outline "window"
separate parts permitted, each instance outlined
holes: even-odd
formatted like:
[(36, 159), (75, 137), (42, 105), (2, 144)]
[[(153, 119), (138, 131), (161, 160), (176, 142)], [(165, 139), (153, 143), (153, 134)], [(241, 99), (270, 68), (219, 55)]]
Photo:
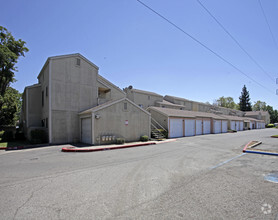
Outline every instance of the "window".
[(46, 94), (46, 98), (48, 95), (48, 87), (46, 85), (46, 90), (45, 88)]
[(80, 59), (78, 57), (76, 60), (76, 65), (79, 66), (80, 66)]
[(125, 101), (124, 106), (124, 110), (127, 110), (127, 103)]
[(44, 91), (42, 91), (42, 106), (44, 106)]

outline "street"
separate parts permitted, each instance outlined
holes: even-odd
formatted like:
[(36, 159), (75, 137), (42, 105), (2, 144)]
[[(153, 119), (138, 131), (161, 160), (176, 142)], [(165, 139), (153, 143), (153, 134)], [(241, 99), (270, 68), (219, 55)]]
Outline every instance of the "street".
[(254, 154), (243, 154), (242, 150), (249, 141), (256, 140), (264, 142), (257, 148), (264, 148), (264, 144), (278, 151), (278, 139), (269, 137), (278, 133), (278, 129), (261, 129), (241, 132), (180, 138), (173, 142), (161, 144), (116, 150), (87, 153), (67, 153), (61, 152), (62, 146), (54, 146), (37, 149), (0, 152), (0, 191), (1, 219), (278, 219), (278, 183), (266, 181), (265, 176), (269, 174), (278, 172), (278, 157)]

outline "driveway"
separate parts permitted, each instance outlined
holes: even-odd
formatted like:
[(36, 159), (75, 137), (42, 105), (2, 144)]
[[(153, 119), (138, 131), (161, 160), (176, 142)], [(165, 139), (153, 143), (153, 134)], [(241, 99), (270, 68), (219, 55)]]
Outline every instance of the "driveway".
[(264, 129), (232, 133), (181, 138), (174, 142), (157, 145), (117, 150), (88, 153), (63, 153), (60, 146), (9, 152), (1, 152), (0, 157), (0, 202), (1, 208), (0, 213), (1, 219), (275, 219), (278, 214), (278, 183), (270, 182), (264, 179), (267, 174), (278, 172), (278, 157), (252, 154), (242, 154), (242, 148), (251, 140), (259, 140), (269, 147), (278, 148), (278, 139), (271, 139), (270, 135), (278, 134), (278, 129)]

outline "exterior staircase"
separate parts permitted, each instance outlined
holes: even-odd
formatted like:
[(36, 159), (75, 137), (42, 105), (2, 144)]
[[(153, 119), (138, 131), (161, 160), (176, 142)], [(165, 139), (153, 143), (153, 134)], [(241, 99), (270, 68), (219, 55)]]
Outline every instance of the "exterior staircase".
[(151, 137), (154, 139), (158, 140), (158, 141), (166, 139), (165, 135), (163, 134), (163, 130), (165, 134), (166, 132), (167, 134), (167, 130), (156, 121), (155, 119), (151, 118)]

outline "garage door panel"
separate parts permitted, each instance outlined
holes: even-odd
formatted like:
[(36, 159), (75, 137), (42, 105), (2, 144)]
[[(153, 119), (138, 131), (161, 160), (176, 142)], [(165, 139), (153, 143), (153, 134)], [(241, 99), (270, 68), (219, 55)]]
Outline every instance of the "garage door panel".
[(214, 132), (215, 134), (220, 133), (221, 133), (221, 121), (219, 120), (214, 120), (214, 125), (213, 123), (214, 127)]
[(226, 121), (222, 121), (222, 133), (227, 133), (228, 129), (228, 122)]
[(202, 129), (202, 120), (196, 120), (196, 135), (202, 135), (203, 134)]
[(170, 135), (169, 136), (170, 138), (181, 137), (183, 136), (183, 120), (181, 119), (170, 119), (170, 133), (169, 131)]
[(239, 125), (239, 130), (242, 131), (243, 131), (243, 122), (240, 122)]
[(204, 120), (203, 123), (203, 128), (204, 132), (202, 133), (206, 134), (210, 134), (211, 132), (211, 122), (207, 120)]
[(185, 125), (185, 136), (194, 136), (195, 134), (195, 120), (187, 119), (185, 121), (184, 119)]
[(85, 119), (81, 119), (81, 141), (84, 143), (91, 144), (91, 137), (92, 133), (91, 122), (91, 118), (83, 118)]

